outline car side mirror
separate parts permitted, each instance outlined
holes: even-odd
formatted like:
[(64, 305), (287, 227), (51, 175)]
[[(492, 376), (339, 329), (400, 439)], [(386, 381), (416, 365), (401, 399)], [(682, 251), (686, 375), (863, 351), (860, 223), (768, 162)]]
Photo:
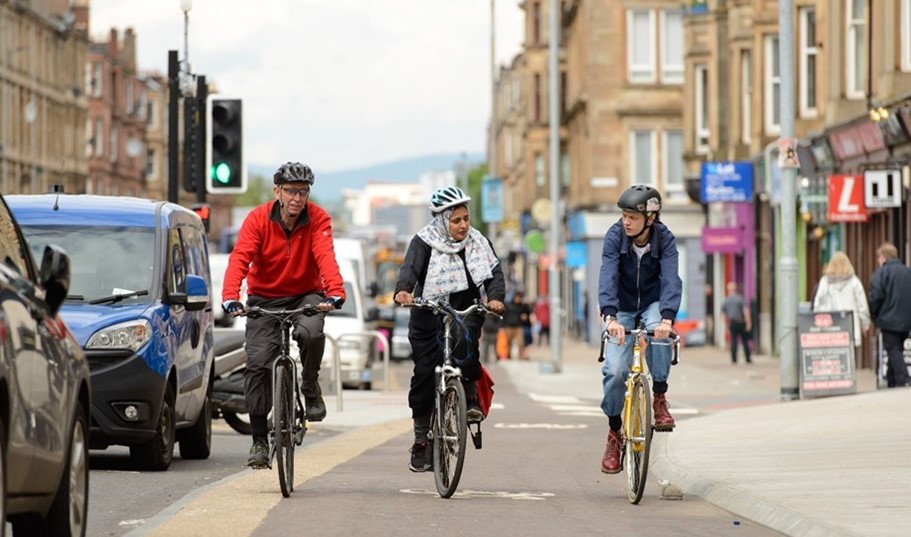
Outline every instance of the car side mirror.
[(55, 245), (47, 245), (44, 250), (39, 273), (40, 283), (46, 294), (46, 302), (51, 314), (55, 316), (67, 295), (70, 283), (70, 259), (63, 249)]
[(173, 304), (185, 306), (188, 311), (198, 311), (204, 309), (210, 300), (208, 287), (204, 278), (197, 275), (187, 275), (184, 284), (184, 292), (180, 293), (172, 293), (169, 297), (169, 302)]

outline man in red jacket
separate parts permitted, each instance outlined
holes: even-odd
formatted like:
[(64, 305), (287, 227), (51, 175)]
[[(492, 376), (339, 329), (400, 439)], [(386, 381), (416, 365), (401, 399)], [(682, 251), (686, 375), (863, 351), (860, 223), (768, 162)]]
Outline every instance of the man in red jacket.
[[(222, 298), (224, 310), (233, 317), (243, 313), (245, 306), (238, 300), (242, 279), (247, 279), (248, 305), (271, 309), (295, 309), (307, 304), (316, 304), (321, 312), (313, 317), (299, 316), (293, 334), (301, 352), (302, 370), (301, 390), (305, 398), (307, 420), (320, 421), (325, 418), (326, 410), (318, 382), (318, 375), (325, 345), (323, 329), (326, 312), (342, 306), (346, 297), (334, 250), (330, 216), (324, 209), (308, 201), (315, 178), (309, 166), (288, 162), (274, 173), (274, 194), (276, 199), (253, 209), (242, 224), (225, 273)], [(267, 417), (272, 402), (271, 361), (277, 356), (280, 338), (278, 321), (268, 316), (248, 319), (246, 325), (246, 351), (245, 394), (254, 441), (247, 464), (254, 468), (265, 468), (269, 461)]]

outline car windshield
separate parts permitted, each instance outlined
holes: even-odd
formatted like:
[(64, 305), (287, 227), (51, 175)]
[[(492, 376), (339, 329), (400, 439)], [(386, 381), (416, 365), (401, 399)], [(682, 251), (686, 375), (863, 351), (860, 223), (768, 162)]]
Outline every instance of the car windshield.
[(154, 264), (154, 228), (114, 226), (24, 226), (23, 231), (29, 243), (33, 256), (40, 260), (46, 245), (55, 244), (61, 247), (68, 253), (71, 263), (71, 279), (68, 297), (72, 300), (89, 302), (101, 299), (107, 303), (148, 301), (152, 291), (152, 280)]

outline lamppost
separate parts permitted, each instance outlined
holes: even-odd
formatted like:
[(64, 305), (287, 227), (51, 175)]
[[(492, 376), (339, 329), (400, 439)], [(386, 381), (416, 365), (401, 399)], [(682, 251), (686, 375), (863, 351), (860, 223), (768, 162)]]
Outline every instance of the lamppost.
[(184, 14), (184, 57), (181, 63), (181, 89), (187, 94), (191, 93), (190, 92), (189, 84), (191, 79), (188, 48), (188, 40), (189, 13), (192, 8), (192, 0), (181, 0), (180, 7)]

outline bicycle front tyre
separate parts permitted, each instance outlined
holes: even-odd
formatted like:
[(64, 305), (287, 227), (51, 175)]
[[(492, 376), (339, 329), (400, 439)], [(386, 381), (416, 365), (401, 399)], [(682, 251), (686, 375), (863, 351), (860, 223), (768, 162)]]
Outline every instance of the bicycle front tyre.
[(294, 468), (294, 426), (293, 405), (294, 401), (293, 390), (293, 379), (288, 365), (279, 363), (275, 369), (275, 384), (273, 390), (273, 422), (276, 459), (280, 487), (283, 497), (289, 497), (293, 490)]
[(628, 481), (628, 499), (633, 504), (638, 504), (642, 497), (646, 484), (650, 451), (652, 436), (652, 405), (650, 388), (646, 377), (639, 376), (633, 380), (629, 402), (630, 406), (628, 415), (627, 434), (625, 445), (626, 468)]
[(439, 403), (435, 412), (433, 439), (433, 466), (436, 485), (439, 495), (443, 498), (450, 498), (454, 493), (459, 483), (465, 456), (467, 433), (466, 400), (464, 388), (459, 378), (453, 378), (447, 382), (443, 393), (439, 395)]

